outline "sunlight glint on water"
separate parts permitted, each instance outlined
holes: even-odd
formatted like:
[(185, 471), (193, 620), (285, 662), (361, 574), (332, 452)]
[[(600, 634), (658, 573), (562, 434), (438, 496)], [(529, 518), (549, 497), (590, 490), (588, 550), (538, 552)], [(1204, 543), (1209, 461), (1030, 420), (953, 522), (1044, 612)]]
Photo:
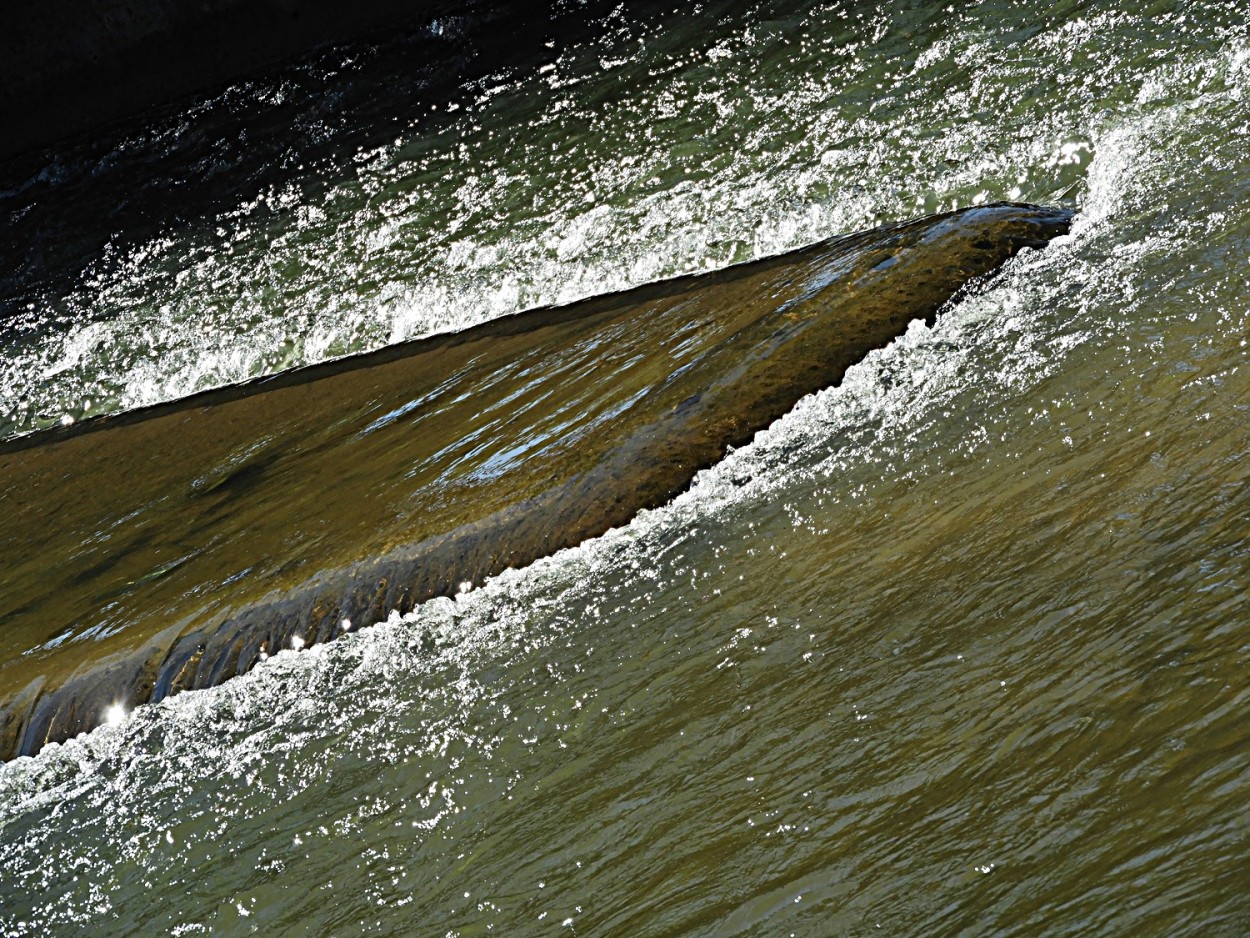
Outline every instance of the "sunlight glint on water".
[(279, 653), (243, 679), (140, 709), (94, 734), (0, 768), (0, 925), (6, 933), (139, 932), (625, 934), (1091, 933), (1238, 934), (1250, 929), (1247, 576), (1250, 383), (1245, 376), (1250, 180), (1245, 167), (1248, 60), (1243, 11), (1233, 4), (1124, 10), (1066, 5), (1046, 20), (1015, 4), (844, 16), (839, 6), (719, 5), (664, 33), (626, 22), (596, 45), (567, 50), (550, 71), (499, 79), (438, 136), (408, 135), (312, 185), (303, 180), (199, 229), (141, 246), (60, 300), (79, 322), (5, 359), (6, 411), (15, 430), (94, 407), (131, 406), (246, 375), (667, 275), (768, 254), (836, 232), (982, 198), (1075, 199), (1081, 211), (1071, 236), (1013, 262), (991, 287), (879, 352), (698, 479), (691, 492), (603, 538), (329, 645)]
[[(1021, 91), (1058, 82), (1070, 58), (1094, 55), (1102, 30), (1071, 27), (1004, 52), (1002, 36), (973, 28), (961, 33), (925, 14), (912, 29), (892, 28), (889, 15), (858, 13), (843, 20), (817, 7), (777, 22), (738, 13), (709, 35), (632, 30), (650, 38), (633, 57), (594, 47), (569, 51), (548, 71), (494, 85), (440, 134), (407, 138), (324, 173), (314, 184), (297, 179), (225, 213), (214, 224), (137, 246), (57, 303), (80, 324), (5, 363), (8, 418), (16, 431), (72, 414), (140, 405), (266, 372), (474, 322), (514, 311), (779, 252), (841, 231), (990, 198), (1042, 201), (1079, 193), (1095, 135), (1116, 131), (1105, 106), (1129, 95), (1103, 62), (1081, 86), (1104, 92), (1091, 115), (1090, 92), (1072, 94), (1041, 113)], [(1187, 77), (1199, 87), (1227, 64), (1208, 60)], [(932, 47), (915, 41), (930, 30), (938, 36)]]

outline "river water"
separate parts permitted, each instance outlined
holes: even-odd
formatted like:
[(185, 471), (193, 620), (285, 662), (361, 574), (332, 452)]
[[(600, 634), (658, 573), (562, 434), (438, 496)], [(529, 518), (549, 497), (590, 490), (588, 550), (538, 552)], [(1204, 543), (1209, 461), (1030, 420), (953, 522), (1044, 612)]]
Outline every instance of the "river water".
[[(404, 41), (337, 53), (59, 151), (0, 193), (19, 264), (4, 275), (0, 425), (8, 436), (517, 311), (778, 252), (841, 232), (982, 200), (1056, 201), (1079, 209), (1071, 235), (1016, 259), (985, 289), (880, 351), (698, 478), (689, 492), (620, 529), (410, 615), (302, 652), (282, 652), (245, 677), (139, 709), (92, 734), (0, 767), (0, 929), (3, 933), (666, 934), (1060, 933), (1243, 934), (1250, 929), (1250, 569), (1250, 376), (1243, 366), (1250, 309), (1250, 39), (1241, 5), (1229, 3), (1029, 4), (704, 3), (678, 17), (620, 10), (586, 30), (556, 35), (538, 61), (472, 66), (435, 94)], [(421, 42), (456, 51), (472, 19), (436, 22)]]

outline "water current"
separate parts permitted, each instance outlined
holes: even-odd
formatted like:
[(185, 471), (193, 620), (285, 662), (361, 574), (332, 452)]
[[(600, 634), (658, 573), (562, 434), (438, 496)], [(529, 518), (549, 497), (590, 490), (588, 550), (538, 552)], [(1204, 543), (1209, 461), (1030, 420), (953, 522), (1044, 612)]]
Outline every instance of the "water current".
[[(245, 677), (138, 709), (91, 734), (0, 766), (0, 930), (5, 934), (957, 934), (1243, 934), (1250, 930), (1250, 459), (1250, 376), (1244, 366), (1250, 305), (1250, 33), (1240, 2), (1122, 4), (725, 2), (662, 16), (622, 8), (529, 64), (477, 65), (434, 95), (404, 41), (332, 54), (56, 151), (0, 193), (14, 266), (1, 279), (0, 433), (14, 435), (518, 311), (782, 251), (841, 232), (975, 202), (1005, 199), (1074, 205), (1073, 233), (1014, 261), (985, 289), (879, 351), (698, 478), (687, 493), (600, 538), (330, 644), (278, 654)], [(439, 21), (420, 42), (450, 44), (472, 22)]]

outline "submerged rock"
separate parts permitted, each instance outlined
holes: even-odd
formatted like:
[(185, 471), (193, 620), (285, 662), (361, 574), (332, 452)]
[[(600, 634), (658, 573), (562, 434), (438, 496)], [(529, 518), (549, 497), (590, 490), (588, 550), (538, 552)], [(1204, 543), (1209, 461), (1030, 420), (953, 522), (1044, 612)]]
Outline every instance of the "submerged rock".
[(600, 534), (680, 494), (696, 474), (787, 412), (802, 396), (839, 382), (847, 368), (918, 320), (931, 321), (957, 291), (1026, 247), (1038, 248), (1069, 229), (1069, 211), (998, 203), (832, 239), (779, 257), (487, 322), (464, 332), (433, 337), (0, 444), (0, 495), (7, 521), (0, 535), (0, 758), (31, 753), (101, 724), (111, 706), (130, 707), (243, 674), (274, 650), (326, 641), (351, 628), (369, 624)]

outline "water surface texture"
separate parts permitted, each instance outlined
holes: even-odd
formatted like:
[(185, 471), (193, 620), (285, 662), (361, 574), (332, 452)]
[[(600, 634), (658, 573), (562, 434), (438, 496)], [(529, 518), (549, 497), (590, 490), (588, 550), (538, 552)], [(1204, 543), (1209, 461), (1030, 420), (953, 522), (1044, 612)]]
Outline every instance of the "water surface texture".
[(980, 286), (1007, 260), (1070, 232), (1069, 210), (999, 202), (835, 238), (784, 255), (523, 314), (126, 413), (0, 442), (0, 480), (10, 515), (0, 538), (0, 759), (29, 754), (98, 726), (108, 711), (223, 682), (283, 647), (312, 644), (468, 587), (628, 523), (640, 510), (660, 507), (685, 490), (695, 476), (786, 414), (805, 395), (838, 384), (849, 367)]
[[(0, 767), (0, 925), (6, 933), (802, 934), (1051, 933), (1243, 934), (1250, 929), (1250, 635), (1247, 625), (1250, 387), (1245, 368), (1250, 250), (1250, 44), (1241, 3), (1153, 3), (1127, 13), (1116, 3), (899, 5), (724, 3), (661, 21), (623, 12), (538, 67), (503, 69), (390, 124), (386, 136), (337, 130), (310, 107), (352, 97), (372, 57), (256, 81), (109, 141), (66, 148), (4, 195), (9, 221), (125, 211), (93, 203), (83, 166), (176, 183), (222, 171), (235, 191), (100, 241), (29, 241), (59, 276), (11, 275), (0, 382), (5, 434), (162, 400), (298, 364), (800, 246), (841, 232), (979, 201), (1069, 202), (1079, 210), (1071, 235), (1014, 260), (992, 286), (853, 367), (840, 387), (811, 396), (671, 502), (579, 547), (317, 649), (281, 653), (240, 679), (141, 708), (92, 734)], [(225, 129), (271, 120), (295, 153), (284, 182), (250, 187), (223, 169)], [(367, 140), (346, 159), (299, 161), (321, 131), (343, 145)]]

